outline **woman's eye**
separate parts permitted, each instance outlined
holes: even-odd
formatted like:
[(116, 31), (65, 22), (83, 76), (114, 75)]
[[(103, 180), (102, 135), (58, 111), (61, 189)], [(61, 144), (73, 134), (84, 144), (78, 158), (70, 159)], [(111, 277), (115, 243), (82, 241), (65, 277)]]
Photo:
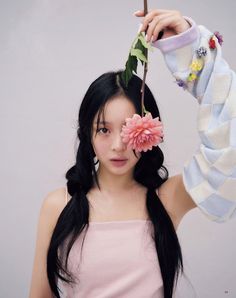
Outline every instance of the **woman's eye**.
[(102, 128), (100, 128), (96, 131), (101, 132), (103, 133), (101, 134), (106, 134), (108, 131), (108, 129), (104, 127)]

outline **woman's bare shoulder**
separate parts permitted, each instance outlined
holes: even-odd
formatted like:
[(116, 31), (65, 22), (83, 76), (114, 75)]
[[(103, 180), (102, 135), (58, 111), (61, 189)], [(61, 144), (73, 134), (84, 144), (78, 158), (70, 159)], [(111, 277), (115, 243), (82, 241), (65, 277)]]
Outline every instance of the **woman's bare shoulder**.
[(42, 203), (41, 208), (41, 213), (42, 213), (50, 218), (51, 218), (52, 223), (55, 224), (55, 222), (64, 208), (66, 204), (66, 189), (65, 187), (61, 187), (50, 192), (46, 195)]
[(53, 231), (57, 222), (58, 218), (66, 203), (65, 199), (66, 191), (65, 187), (63, 188), (59, 188), (55, 190), (48, 193), (43, 200), (38, 221), (37, 236), (35, 251), (35, 255), (32, 276), (30, 291), (29, 297), (52, 297), (51, 289), (50, 288), (47, 277), (46, 265), (47, 253)]
[(47, 207), (56, 209), (60, 209), (63, 207), (64, 209), (66, 202), (66, 189), (65, 187), (61, 187), (61, 188), (56, 189), (48, 193), (44, 199), (43, 202)]

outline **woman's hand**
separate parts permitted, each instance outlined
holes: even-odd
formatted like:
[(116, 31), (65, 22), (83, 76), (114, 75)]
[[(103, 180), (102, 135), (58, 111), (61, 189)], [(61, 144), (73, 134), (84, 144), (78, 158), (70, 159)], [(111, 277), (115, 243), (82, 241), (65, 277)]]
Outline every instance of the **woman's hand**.
[(189, 23), (184, 19), (180, 12), (175, 10), (170, 10), (156, 9), (152, 10), (144, 17), (144, 11), (138, 11), (133, 14), (138, 17), (143, 17), (142, 24), (141, 29), (140, 27), (140, 32), (146, 32), (146, 36), (147, 42), (152, 41), (152, 42), (156, 41), (160, 32), (163, 31), (162, 38), (166, 38), (183, 32), (191, 27)]

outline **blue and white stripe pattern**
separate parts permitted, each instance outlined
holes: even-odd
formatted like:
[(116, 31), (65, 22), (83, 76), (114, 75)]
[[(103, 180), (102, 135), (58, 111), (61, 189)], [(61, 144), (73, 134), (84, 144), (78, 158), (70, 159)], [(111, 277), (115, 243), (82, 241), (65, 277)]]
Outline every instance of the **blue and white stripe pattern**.
[[(201, 141), (200, 147), (190, 160), (185, 163), (183, 173), (184, 184), (187, 191), (200, 209), (212, 220), (218, 222), (223, 222), (231, 218), (236, 216), (236, 109), (236, 76), (222, 57), (221, 48), (216, 37), (216, 49), (210, 49), (209, 45), (209, 41), (213, 34), (203, 26), (197, 26), (192, 19), (185, 17), (187, 21), (191, 24), (191, 28), (183, 33), (153, 43), (153, 45), (161, 50), (163, 54), (168, 67), (176, 79), (182, 81), (187, 85), (187, 90), (199, 101), (198, 120), (198, 130)], [(207, 51), (206, 55), (201, 57), (203, 60), (203, 68), (198, 74), (198, 78), (190, 83), (187, 78), (191, 72), (190, 66), (192, 62), (198, 59), (197, 51), (200, 47), (204, 47)]]

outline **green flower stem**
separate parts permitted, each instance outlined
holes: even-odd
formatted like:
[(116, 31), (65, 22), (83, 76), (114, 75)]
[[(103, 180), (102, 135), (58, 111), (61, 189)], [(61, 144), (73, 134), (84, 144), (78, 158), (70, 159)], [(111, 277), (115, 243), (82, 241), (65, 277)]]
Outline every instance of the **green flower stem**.
[(144, 113), (144, 115), (148, 114), (150, 112), (145, 109), (145, 106), (142, 106)]
[[(145, 110), (144, 99), (145, 89), (145, 85), (146, 77), (148, 69), (147, 62), (144, 62), (144, 71), (142, 83), (141, 90), (141, 99), (142, 113), (142, 117), (144, 116)], [(147, 59), (148, 53), (148, 49), (145, 49), (145, 56)]]
[[(147, 62), (144, 62), (144, 71), (142, 83), (141, 90), (141, 101), (142, 113), (142, 117), (143, 117), (145, 113), (146, 115), (146, 111), (144, 103), (145, 86), (146, 77), (148, 69), (148, 67)], [(144, 17), (148, 12), (147, 0), (144, 0)], [(148, 61), (148, 48), (145, 48), (144, 54), (146, 58), (146, 61)], [(145, 34), (146, 36), (146, 31)]]

